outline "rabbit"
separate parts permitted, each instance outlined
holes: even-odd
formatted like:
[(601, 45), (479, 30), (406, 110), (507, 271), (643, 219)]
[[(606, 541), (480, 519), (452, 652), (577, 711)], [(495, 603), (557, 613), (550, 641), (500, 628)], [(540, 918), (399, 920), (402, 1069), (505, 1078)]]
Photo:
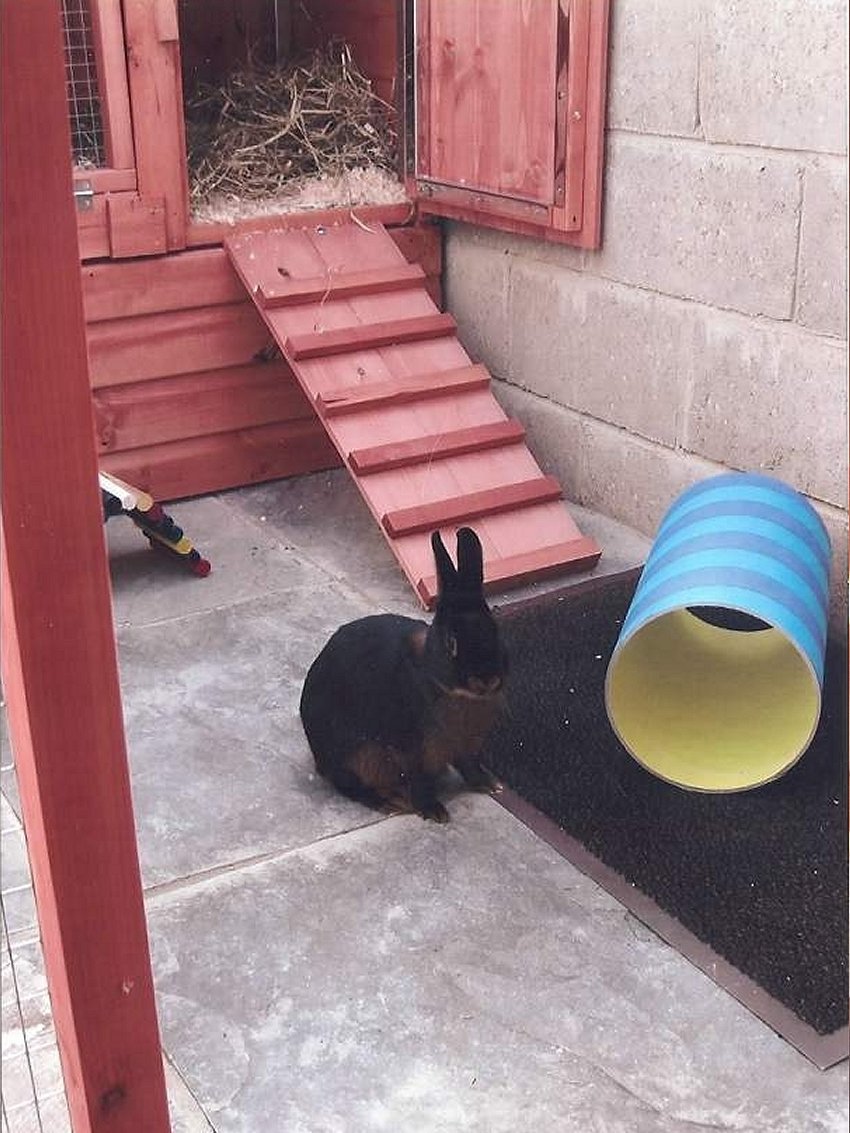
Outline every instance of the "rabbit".
[(300, 717), (319, 773), (346, 796), (387, 813), (415, 813), (441, 823), (448, 821), (448, 813), (437, 797), (437, 780), (451, 763), (470, 788), (484, 790), (492, 785), (479, 760), (483, 744), (500, 711), (507, 668), (506, 652), (483, 593), (483, 555), (480, 541), (473, 529), (464, 526), (457, 531), (457, 570), (437, 530), (430, 536), (438, 578), (438, 597), (432, 623), (395, 614), (370, 615), (342, 626), (332, 635), (306, 674), (300, 701)]

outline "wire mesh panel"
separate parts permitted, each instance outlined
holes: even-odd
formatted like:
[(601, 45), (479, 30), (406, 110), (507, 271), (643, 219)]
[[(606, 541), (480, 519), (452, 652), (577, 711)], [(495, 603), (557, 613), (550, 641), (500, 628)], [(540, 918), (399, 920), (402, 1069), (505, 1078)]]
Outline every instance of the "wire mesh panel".
[(66, 80), (74, 164), (91, 167), (99, 167), (105, 164), (105, 146), (96, 57), (93, 38), (90, 0), (62, 0)]

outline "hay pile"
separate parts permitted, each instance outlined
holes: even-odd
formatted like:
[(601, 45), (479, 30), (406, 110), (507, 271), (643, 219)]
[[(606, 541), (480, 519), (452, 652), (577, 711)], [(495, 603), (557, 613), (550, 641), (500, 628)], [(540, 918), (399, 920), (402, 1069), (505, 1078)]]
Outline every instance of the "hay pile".
[(199, 86), (186, 100), (187, 145), (192, 209), (197, 219), (228, 220), (273, 209), (323, 208), (371, 202), (389, 203), (406, 200), (395, 173), (396, 141), (393, 110), (373, 93), (370, 82), (357, 70), (348, 45), (334, 41), (308, 58), (280, 67), (250, 64), (233, 72), (222, 87)]

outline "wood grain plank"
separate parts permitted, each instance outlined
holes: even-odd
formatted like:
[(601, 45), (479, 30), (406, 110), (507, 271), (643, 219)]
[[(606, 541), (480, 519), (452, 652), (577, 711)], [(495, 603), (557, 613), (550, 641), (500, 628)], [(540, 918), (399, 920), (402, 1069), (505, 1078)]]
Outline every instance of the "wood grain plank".
[(311, 279), (273, 282), (262, 281), (259, 285), (258, 302), (265, 308), (275, 308), (311, 302), (352, 297), (363, 294), (380, 294), (392, 291), (403, 290), (422, 283), (425, 273), (419, 265), (405, 263), (397, 266), (385, 267), (359, 272), (350, 270), (345, 274), (337, 273)]
[(471, 365), (449, 370), (432, 372), (384, 381), (341, 387), (320, 395), (317, 399), (317, 407), (323, 416), (330, 417), (391, 405), (403, 404), (422, 399), (441, 396), (449, 392), (459, 392), (490, 387), (490, 375), (483, 365)]
[(550, 476), (543, 476), (534, 479), (464, 494), (447, 499), (400, 509), (385, 514), (382, 518), (382, 526), (392, 538), (436, 529), (451, 523), (470, 521), (478, 517), (512, 510), (529, 505), (563, 498), (562, 490), (557, 480)]
[(198, 309), (227, 304), (245, 304), (245, 292), (223, 248), (187, 251), (117, 263), (84, 264), (82, 269), (83, 291), (86, 318), (89, 323), (148, 314), (156, 314), (179, 310)]
[[(139, 194), (143, 197), (164, 197), (168, 249), (185, 247), (188, 216), (188, 189), (182, 85), (178, 41), (161, 39), (162, 26), (166, 21), (162, 10), (148, 0), (124, 0), (123, 7), (129, 88)], [(176, 0), (161, 0), (172, 12), (176, 22)]]
[(582, 227), (584, 203), (584, 173), (586, 140), (588, 127), (587, 111), (591, 0), (570, 0), (569, 23), (569, 58), (567, 68), (567, 104), (564, 227), (575, 230)]
[(419, 105), (427, 103), (426, 121), (431, 140), (418, 153), (417, 177), (548, 206), (554, 202), (554, 159), (557, 16), (556, 3), (493, 4), (483, 0), (429, 0), (427, 7), (427, 34), (419, 52), (428, 51), (427, 64), (420, 59)]
[(397, 319), (338, 328), (310, 334), (301, 334), (286, 338), (283, 345), (284, 354), (291, 360), (296, 361), (394, 345), (453, 334), (456, 330), (456, 322), (450, 314), (438, 313), (407, 319)]
[(252, 304), (245, 302), (237, 305), (198, 310), (178, 311), (92, 324), (88, 331), (91, 382), (93, 389), (248, 363), (270, 342), (270, 335)]
[(435, 224), (431, 222), (395, 227), (387, 226), (386, 231), (408, 262), (417, 263), (422, 267), (427, 277), (439, 277), (442, 272), (443, 262), (441, 229)]
[[(485, 567), (484, 592), (490, 594), (504, 589), (509, 585), (513, 588), (565, 573), (591, 569), (598, 561), (601, 555), (601, 548), (592, 538), (583, 536), (571, 541), (537, 548), (501, 558), (488, 558)], [(417, 580), (416, 590), (426, 608), (431, 609), (435, 605), (438, 593), (438, 583), (436, 574), (430, 574)]]
[[(306, 214), (302, 212), (260, 216), (233, 222), (212, 222), (191, 220), (187, 230), (187, 245), (191, 247), (222, 244), (250, 233), (300, 229), (304, 227)], [(399, 225), (408, 223), (414, 215), (415, 207), (412, 202), (392, 205), (363, 205), (355, 209), (343, 208), (309, 211), (309, 224), (317, 226), (331, 226), (350, 223), (355, 216), (357, 221), (370, 227), (374, 225)]]
[(266, 365), (252, 365), (178, 376), (96, 390), (93, 396), (96, 434), (100, 453), (115, 452), (216, 433), (232, 432), (255, 426), (314, 417), (314, 411), (288, 367), (280, 362)]
[(468, 453), (479, 452), (521, 441), (525, 435), (524, 427), (516, 420), (507, 420), (473, 426), (355, 450), (348, 454), (347, 463), (359, 477)]
[(76, 1133), (166, 1133), (170, 1128), (131, 798), (93, 434), (79, 265), (76, 211), (69, 190), (70, 153), (60, 7), (54, 0), (29, 0), (24, 4), (0, 4), (0, 98), (4, 124), (0, 137), (0, 215), (15, 222), (2, 224), (3, 288), (16, 299), (0, 310), (4, 362), (2, 412), (2, 676), (52, 1009), (72, 1124)]
[(129, 191), (136, 192), (137, 182), (135, 167), (125, 168), (104, 168), (88, 169), (84, 167), (74, 166), (74, 179), (75, 187), (82, 187), (84, 181), (96, 194)]
[(117, 259), (165, 252), (167, 245), (165, 198), (143, 198), (133, 193), (107, 194), (107, 220), (109, 233), (110, 255)]
[(165, 501), (318, 471), (339, 466), (340, 458), (318, 420), (284, 422), (118, 452), (105, 454), (100, 461), (103, 471), (115, 475)]
[(327, 43), (333, 39), (339, 39), (351, 47), (354, 59), (361, 72), (371, 80), (376, 94), (392, 106), (395, 102), (398, 60), (397, 53), (397, 0), (346, 0), (345, 4), (336, 0), (310, 0), (309, 4), (293, 4), (293, 34), (294, 46), (297, 51), (309, 50)]
[(133, 169), (135, 161), (132, 133), (122, 17), (120, 0), (98, 0), (98, 3), (87, 5), (90, 12), (100, 98), (99, 102), (104, 133), (107, 165), (115, 170)]

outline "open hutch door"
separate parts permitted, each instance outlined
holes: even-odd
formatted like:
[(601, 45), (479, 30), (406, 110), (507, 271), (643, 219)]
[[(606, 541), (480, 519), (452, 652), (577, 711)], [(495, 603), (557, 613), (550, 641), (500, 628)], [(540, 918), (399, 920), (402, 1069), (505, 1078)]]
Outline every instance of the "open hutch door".
[(510, 5), (490, 0), (415, 0), (407, 9), (407, 58), (414, 60), (414, 74), (406, 79), (413, 106), (413, 147), (406, 161), (421, 211), (588, 248), (600, 243), (601, 186), (609, 0), (518, 0)]

